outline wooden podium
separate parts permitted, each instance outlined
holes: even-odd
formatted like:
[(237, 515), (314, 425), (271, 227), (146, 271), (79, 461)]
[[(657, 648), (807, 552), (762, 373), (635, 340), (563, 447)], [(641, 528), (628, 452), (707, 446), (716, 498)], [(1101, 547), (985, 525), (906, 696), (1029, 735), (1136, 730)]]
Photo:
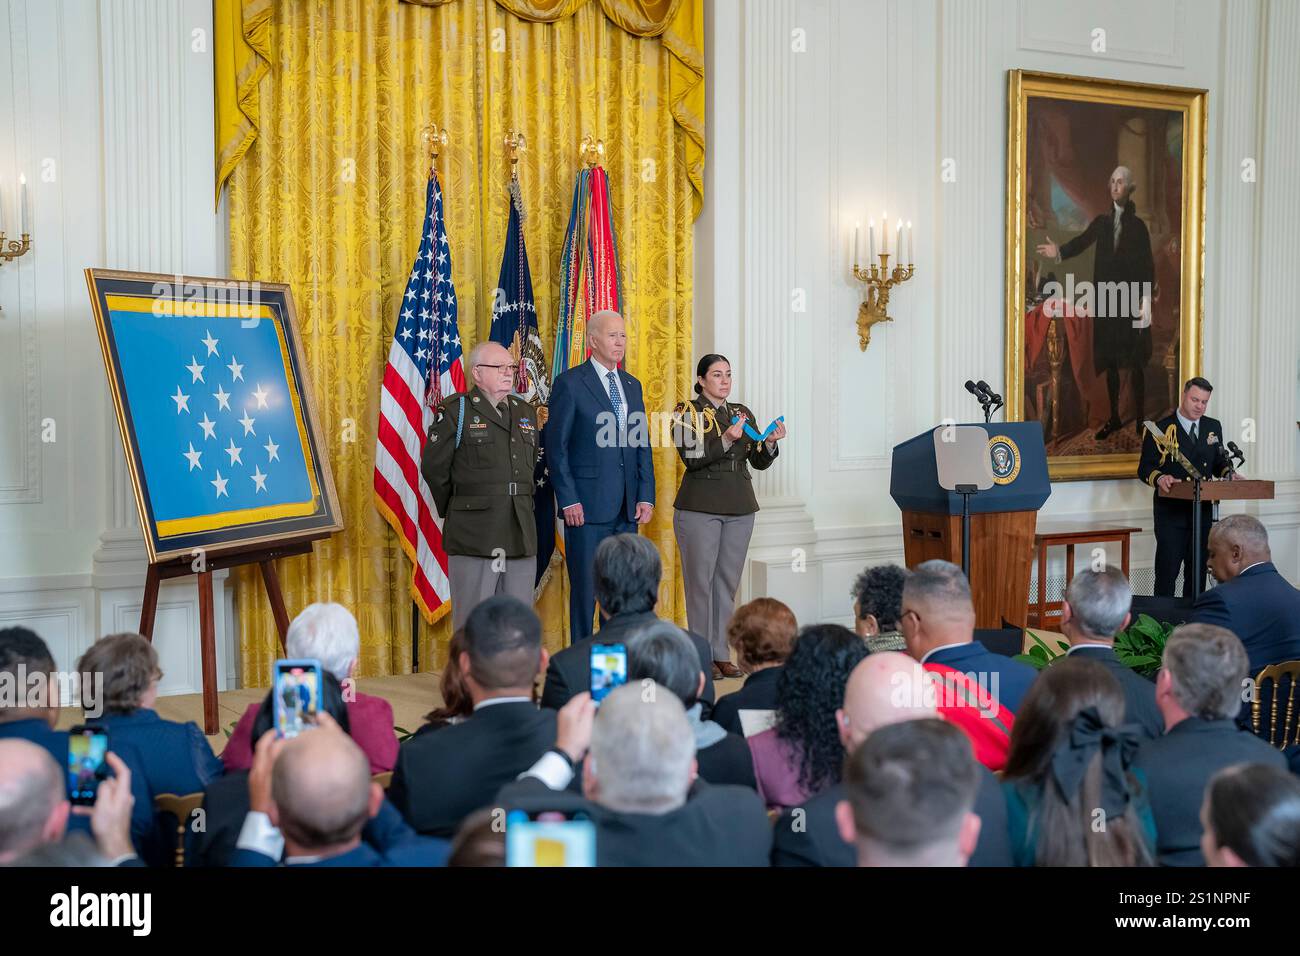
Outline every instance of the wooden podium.
[(1168, 491), (1157, 491), (1161, 497), (1185, 500), (1192, 503), (1192, 544), (1193, 554), (1192, 567), (1203, 570), (1192, 574), (1192, 598), (1199, 596), (1204, 576), (1204, 557), (1201, 553), (1201, 509), (1198, 504), (1229, 500), (1266, 500), (1274, 498), (1274, 482), (1266, 480), (1244, 479), (1233, 480), (1215, 479), (1208, 480), (1192, 479), (1174, 483)]
[[(1029, 584), (1033, 561), (1037, 511), (1051, 494), (1041, 427), (1038, 422), (977, 424), (988, 433), (990, 452), (1000, 451), (994, 462), (995, 485), (972, 496), (970, 502), (970, 580), (975, 607), (977, 628), (1001, 628), (1004, 620), (1020, 628), (1027, 624)], [(911, 568), (926, 560), (941, 559), (960, 565), (962, 548), (962, 497), (939, 486), (935, 441), (942, 427), (926, 431), (893, 449), (891, 495), (901, 510), (906, 565)]]

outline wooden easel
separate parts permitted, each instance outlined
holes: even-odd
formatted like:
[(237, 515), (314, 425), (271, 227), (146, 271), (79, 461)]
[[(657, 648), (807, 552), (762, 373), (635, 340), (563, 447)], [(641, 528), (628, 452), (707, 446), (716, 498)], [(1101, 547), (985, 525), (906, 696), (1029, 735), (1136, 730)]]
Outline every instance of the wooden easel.
[(164, 580), (196, 574), (198, 579), (204, 734), (213, 735), (219, 732), (216, 680), (215, 634), (212, 572), (252, 563), (259, 564), (283, 651), (290, 619), (286, 609), (274, 563), (275, 559), (311, 553), (313, 540), (326, 535), (313, 535), (299, 540), (232, 550), (205, 556), (203, 571), (194, 571), (192, 556), (185, 555), (148, 565), (140, 620), (139, 633), (151, 642), (160, 584)]

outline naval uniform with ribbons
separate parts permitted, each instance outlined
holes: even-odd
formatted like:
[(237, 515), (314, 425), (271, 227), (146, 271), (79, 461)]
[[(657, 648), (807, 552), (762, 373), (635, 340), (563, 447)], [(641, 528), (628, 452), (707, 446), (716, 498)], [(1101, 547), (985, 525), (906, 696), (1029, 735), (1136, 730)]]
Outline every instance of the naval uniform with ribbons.
[(534, 513), (533, 480), (538, 438), (537, 409), (522, 398), (508, 394), (496, 407), (477, 385), (464, 392), (448, 397), (437, 407), (422, 456), (421, 471), (432, 492), (433, 501), (443, 519), (443, 546), (447, 555), (453, 630), (460, 628), (475, 605), (497, 593), (507, 593), (532, 606), (536, 566), (537, 537)]
[(715, 663), (731, 661), (726, 629), (734, 608), (736, 594), (758, 508), (749, 469), (766, 470), (778, 456), (780, 449), (755, 440), (747, 433), (730, 443), (722, 435), (742, 413), (751, 424), (757, 420), (745, 405), (726, 401), (717, 407), (703, 394), (689, 402), (679, 403), (675, 410), (674, 441), (686, 469), (674, 502), (674, 530), (681, 558), (689, 628), (709, 641)]

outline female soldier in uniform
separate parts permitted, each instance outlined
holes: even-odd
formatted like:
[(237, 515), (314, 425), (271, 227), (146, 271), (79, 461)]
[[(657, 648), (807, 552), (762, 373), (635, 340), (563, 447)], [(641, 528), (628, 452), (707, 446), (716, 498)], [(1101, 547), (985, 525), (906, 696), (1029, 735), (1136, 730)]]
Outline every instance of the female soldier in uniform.
[(747, 422), (757, 431), (753, 413), (743, 404), (728, 402), (733, 377), (728, 360), (720, 354), (703, 355), (697, 366), (696, 399), (677, 405), (674, 439), (686, 468), (675, 502), (674, 529), (682, 564), (689, 627), (708, 641), (714, 654), (713, 679), (743, 676), (730, 659), (726, 628), (734, 608), (735, 597), (758, 507), (748, 466), (766, 470), (778, 455), (777, 442), (787, 434), (780, 421), (764, 441), (756, 441), (743, 430)]

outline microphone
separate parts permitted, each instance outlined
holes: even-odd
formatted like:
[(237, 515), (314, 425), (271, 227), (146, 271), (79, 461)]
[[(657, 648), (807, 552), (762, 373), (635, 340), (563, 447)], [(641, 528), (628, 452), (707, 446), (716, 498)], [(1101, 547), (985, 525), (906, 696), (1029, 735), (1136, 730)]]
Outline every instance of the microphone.
[(1236, 460), (1238, 466), (1244, 464), (1244, 455), (1235, 443), (1231, 441), (1227, 442), (1227, 447), (1232, 458)]
[(984, 394), (988, 402), (992, 404), (1002, 404), (1002, 396), (994, 393), (989, 385), (985, 382), (981, 380), (976, 385)]
[(975, 384), (972, 380), (966, 380), (964, 388), (970, 393), (978, 398), (980, 397), (979, 393)]

